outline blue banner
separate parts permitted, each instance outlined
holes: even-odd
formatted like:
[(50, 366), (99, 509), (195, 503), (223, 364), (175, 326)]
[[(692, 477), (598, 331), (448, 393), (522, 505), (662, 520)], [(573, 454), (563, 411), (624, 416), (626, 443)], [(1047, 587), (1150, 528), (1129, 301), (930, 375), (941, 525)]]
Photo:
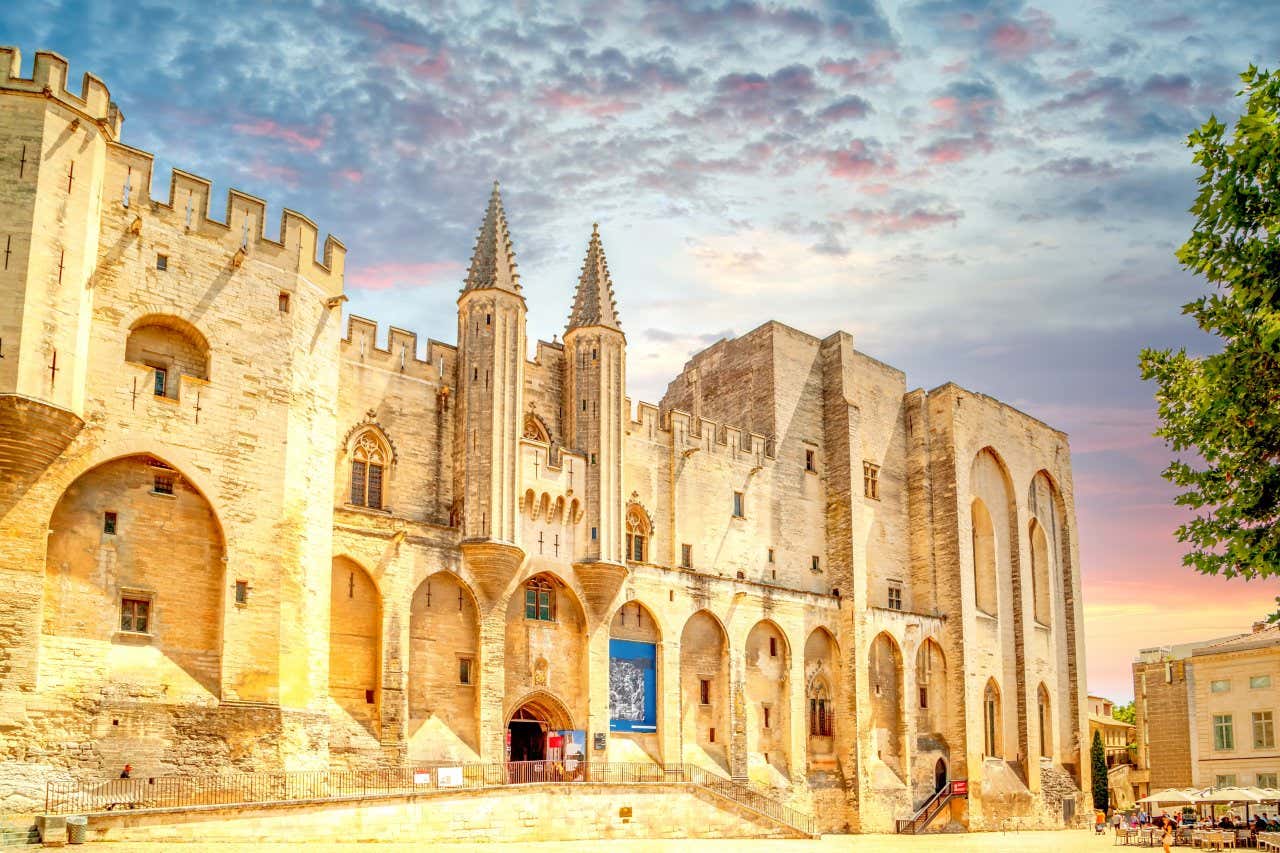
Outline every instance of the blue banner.
[(624, 640), (610, 639), (610, 731), (656, 732), (656, 720), (656, 653), (655, 644)]

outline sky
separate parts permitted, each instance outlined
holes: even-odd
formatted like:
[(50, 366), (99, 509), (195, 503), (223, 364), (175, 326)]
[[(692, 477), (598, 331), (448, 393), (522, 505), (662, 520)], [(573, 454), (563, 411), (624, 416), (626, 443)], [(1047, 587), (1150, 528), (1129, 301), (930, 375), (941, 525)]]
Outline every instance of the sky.
[(529, 340), (561, 334), (593, 222), (599, 222), (628, 342), (629, 396), (655, 402), (692, 352), (773, 318), (820, 336), (846, 329), (859, 349), (906, 371), (909, 388), (956, 383), (1004, 400), (1070, 434), (1082, 566), (1089, 690), (1124, 701), (1133, 695), (1129, 664), (1139, 647), (1232, 635), (1273, 610), (1279, 584), (1200, 577), (1182, 566), (1173, 489), (1158, 476), (1172, 455), (1155, 437), (1153, 388), (1138, 379), (1137, 355), (1142, 346), (1212, 348), (1179, 309), (1205, 286), (1178, 267), (1173, 253), (1190, 232), (1195, 179), (1185, 136), (1208, 117), (1238, 115), (1239, 71), (1280, 60), (1274, 4), (1253, 0), (1029, 2), (964, 0), (781, 2), (726, 0), (573, 3), (281, 2), (154, 3), (147, 0), (12, 0), (0, 5), (0, 41), (23, 49), (26, 75), (35, 49), (52, 49), (105, 81), (125, 116), (123, 141), (157, 155), (154, 194), (164, 198), (173, 166), (212, 179), (221, 198), (231, 186), (302, 212), (346, 243), (349, 311), (447, 342), (456, 339), (455, 303), (492, 181), (500, 179), (529, 310)]

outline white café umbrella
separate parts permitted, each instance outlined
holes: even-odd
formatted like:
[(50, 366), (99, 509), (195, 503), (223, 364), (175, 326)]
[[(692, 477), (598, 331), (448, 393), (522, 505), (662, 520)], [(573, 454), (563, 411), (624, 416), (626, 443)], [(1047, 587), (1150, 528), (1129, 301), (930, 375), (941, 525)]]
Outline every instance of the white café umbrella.
[(1171, 805), (1178, 804), (1193, 804), (1197, 801), (1193, 795), (1184, 790), (1176, 789), (1169, 789), (1164, 791), (1161, 791), (1138, 800), (1139, 803)]
[(1215, 788), (1211, 787), (1198, 792), (1195, 799), (1197, 803), (1216, 804), (1234, 804), (1249, 805), (1262, 802), (1263, 798), (1259, 793), (1247, 788), (1231, 787)]

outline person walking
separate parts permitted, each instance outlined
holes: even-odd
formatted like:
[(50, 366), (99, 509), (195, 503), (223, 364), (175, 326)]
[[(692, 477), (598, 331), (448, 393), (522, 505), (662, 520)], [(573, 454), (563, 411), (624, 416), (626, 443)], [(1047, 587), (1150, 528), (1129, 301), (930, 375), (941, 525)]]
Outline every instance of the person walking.
[(126, 764), (123, 769), (119, 777), (121, 779), (131, 779), (132, 766), (130, 764)]
[(1123, 819), (1121, 812), (1118, 809), (1113, 811), (1111, 821), (1114, 833), (1118, 835)]
[(1171, 853), (1171, 848), (1174, 840), (1173, 823), (1169, 818), (1161, 816), (1161, 842), (1163, 847), (1164, 853)]

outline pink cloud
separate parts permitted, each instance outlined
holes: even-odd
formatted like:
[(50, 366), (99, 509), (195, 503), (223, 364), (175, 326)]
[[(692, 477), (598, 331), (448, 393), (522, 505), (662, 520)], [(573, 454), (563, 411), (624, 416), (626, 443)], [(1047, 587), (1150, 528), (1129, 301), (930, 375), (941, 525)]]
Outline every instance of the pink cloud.
[(1055, 35), (1053, 19), (1046, 13), (1037, 9), (1028, 9), (1024, 21), (1006, 21), (998, 26), (987, 36), (986, 45), (999, 58), (1009, 61), (1021, 60), (1033, 53), (1057, 48), (1061, 46)]
[(982, 134), (969, 137), (952, 137), (940, 139), (919, 150), (932, 164), (946, 164), (960, 162), (974, 155), (988, 153), (992, 150), (993, 146), (989, 138)]
[(824, 152), (822, 156), (826, 162), (829, 173), (834, 177), (845, 179), (859, 179), (876, 176), (892, 174), (897, 167), (891, 155), (880, 156), (869, 147), (863, 140), (851, 140), (847, 148)]
[(864, 58), (851, 58), (839, 60), (827, 58), (820, 61), (817, 66), (819, 71), (825, 74), (841, 78), (845, 84), (865, 84), (889, 82), (893, 80), (892, 66), (901, 58), (897, 51), (881, 49), (868, 52)]
[(932, 208), (901, 206), (885, 209), (854, 208), (848, 211), (846, 215), (851, 220), (862, 225), (871, 232), (884, 235), (914, 232), (950, 224), (954, 224), (963, 218), (963, 211), (950, 208)]
[(433, 286), (451, 278), (460, 278), (464, 265), (455, 261), (436, 262), (405, 263), (389, 262), (351, 269), (348, 273), (348, 282), (357, 289), (372, 291), (383, 291)]
[(961, 59), (943, 66), (940, 70), (945, 74), (955, 74), (962, 73), (968, 70), (969, 64), (967, 60)]
[(599, 117), (615, 115), (625, 112), (635, 105), (616, 99), (600, 99), (592, 96), (568, 92), (557, 88), (547, 88), (535, 99), (538, 104), (560, 111), (576, 111)]
[(233, 130), (247, 135), (275, 139), (297, 148), (315, 152), (321, 147), (332, 128), (332, 118), (325, 115), (317, 129), (312, 130), (284, 125), (270, 119), (262, 118), (233, 124)]
[(378, 58), (381, 63), (390, 67), (405, 68), (414, 76), (426, 79), (440, 79), (447, 75), (451, 68), (450, 56), (446, 50), (440, 49), (434, 52), (422, 45), (399, 42), (387, 46), (379, 53)]
[(358, 183), (362, 181), (364, 176), (362, 171), (352, 168), (349, 168), (338, 171), (338, 175), (349, 182)]

